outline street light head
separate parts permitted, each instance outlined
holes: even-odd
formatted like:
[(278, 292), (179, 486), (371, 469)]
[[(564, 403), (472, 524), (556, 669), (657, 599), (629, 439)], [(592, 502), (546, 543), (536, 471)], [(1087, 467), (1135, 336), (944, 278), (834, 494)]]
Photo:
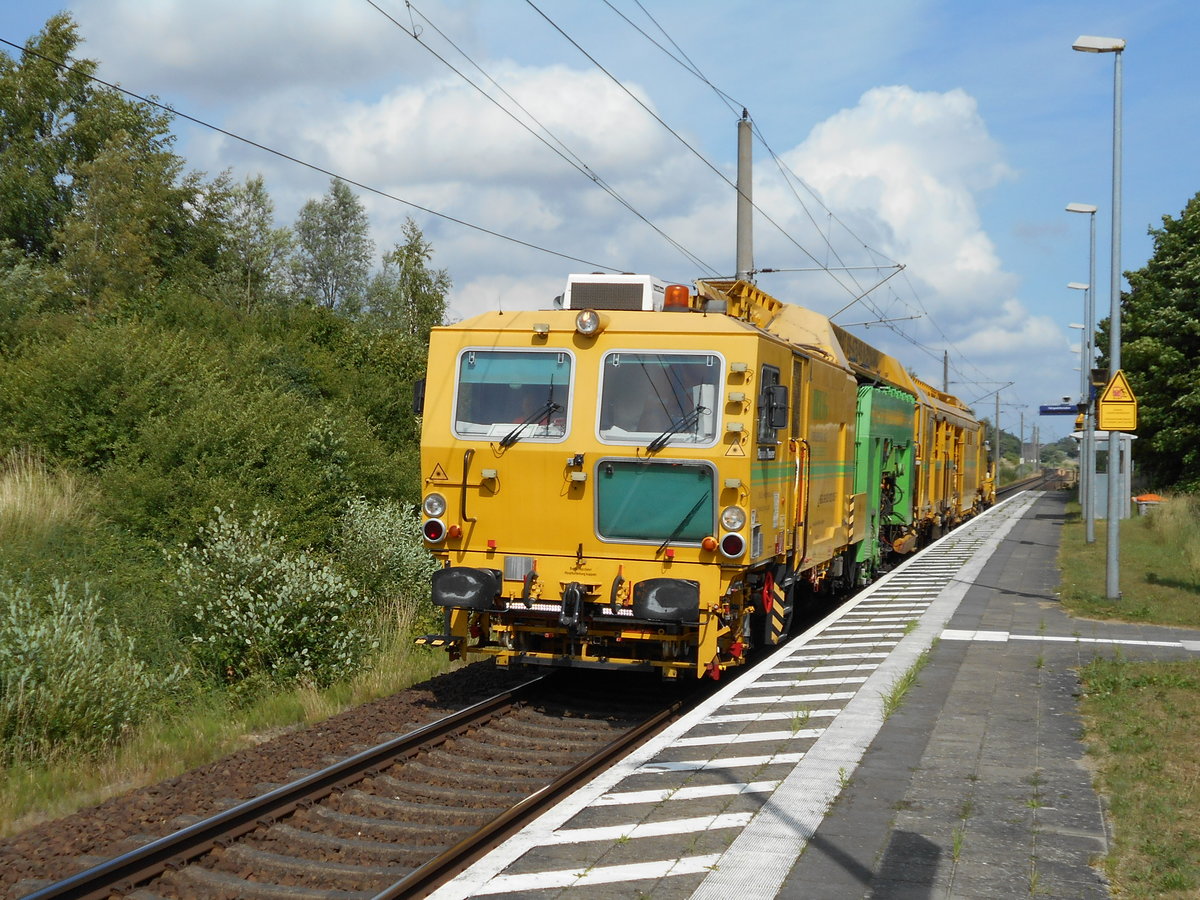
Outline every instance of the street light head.
[(1078, 51), (1095, 53), (1114, 52), (1119, 53), (1125, 49), (1126, 45), (1125, 39), (1083, 35), (1078, 37), (1072, 46), (1074, 50)]
[(1069, 203), (1065, 208), (1067, 212), (1094, 214), (1097, 212), (1097, 207), (1094, 205), (1079, 203)]
[(1090, 284), (1084, 283), (1075, 282), (1071, 282), (1066, 286), (1070, 289), (1086, 291), (1090, 289)]
[(1072, 329), (1084, 329), (1086, 326), (1082, 324), (1076, 323), (1068, 323), (1068, 327)]

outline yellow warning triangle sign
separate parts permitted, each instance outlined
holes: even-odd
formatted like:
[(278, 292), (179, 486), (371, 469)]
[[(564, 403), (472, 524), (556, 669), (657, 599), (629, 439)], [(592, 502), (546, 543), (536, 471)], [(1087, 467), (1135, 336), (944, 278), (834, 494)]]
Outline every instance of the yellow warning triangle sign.
[(1100, 403), (1137, 403), (1136, 399), (1122, 370), (1118, 370), (1113, 376), (1105, 387), (1100, 398)]
[(432, 473), (428, 476), (427, 481), (444, 481), (448, 480), (445, 472), (440, 463), (436, 463)]
[(736, 439), (730, 446), (725, 455), (728, 457), (745, 457), (746, 455), (745, 451), (739, 442)]
[(1133, 432), (1137, 427), (1138, 403), (1122, 371), (1118, 370), (1106, 386), (1100, 397), (1097, 409), (1097, 425), (1100, 431)]

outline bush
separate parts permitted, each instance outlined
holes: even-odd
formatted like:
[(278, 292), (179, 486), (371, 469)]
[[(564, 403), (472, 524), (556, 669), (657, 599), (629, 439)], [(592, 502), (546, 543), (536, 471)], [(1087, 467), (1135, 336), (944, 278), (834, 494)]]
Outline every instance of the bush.
[(165, 676), (150, 673), (134, 655), (132, 643), (116, 626), (101, 625), (98, 598), (85, 586), (81, 597), (73, 597), (66, 583), (57, 582), (46, 598), (37, 601), (29, 592), (9, 582), (0, 587), (0, 749), (6, 761), (39, 756), (62, 744), (91, 752), (119, 738), (126, 729), (147, 716), (182, 679), (184, 673), (178, 669)]
[(359, 592), (349, 587), (333, 569), (314, 560), (307, 552), (288, 552), (275, 532), (276, 524), (271, 515), (256, 510), (245, 527), (218, 507), (215, 518), (200, 529), (199, 544), (169, 555), (175, 566), (177, 592), (190, 623), (189, 634), (195, 659), (204, 670), (244, 693), (265, 682), (280, 684), (299, 680), (324, 685), (355, 668), (370, 646), (358, 623), (365, 604)]
[(214, 507), (268, 510), (283, 518), (277, 529), (294, 546), (329, 546), (337, 533), (337, 516), (348, 499), (361, 491), (382, 491), (387, 460), (363, 423), (349, 409), (336, 414), (306, 405), (293, 395), (266, 387), (254, 392), (230, 390), (227, 385), (215, 385), (204, 396), (172, 415), (145, 424), (120, 457), (100, 477), (107, 516), (121, 528), (169, 546), (191, 539), (208, 520)]
[(373, 599), (380, 610), (391, 607), (397, 622), (412, 623), (424, 632), (441, 627), (430, 604), (423, 602), (429, 595), (430, 578), (437, 565), (436, 560), (424, 547), (419, 518), (411, 507), (389, 500), (375, 502), (360, 497), (350, 502), (343, 518), (337, 558), (345, 572)]
[[(192, 327), (165, 327), (160, 320), (108, 320), (25, 343), (8, 356), (0, 354), (0, 452), (11, 446), (31, 446), (55, 468), (64, 467), (97, 478), (96, 512), (146, 545), (175, 545), (193, 537), (215, 506), (270, 509), (281, 518), (280, 530), (294, 546), (331, 546), (338, 529), (337, 517), (353, 495), (394, 496), (403, 492), (415, 453), (398, 453), (377, 434), (377, 426), (355, 403), (360, 379), (336, 366), (333, 352), (315, 347), (298, 334), (274, 345), (213, 313), (212, 323), (202, 317), (215, 308), (194, 298), (166, 296), (157, 315), (183, 317)], [(272, 360), (276, 355), (287, 361), (287, 379)], [(214, 333), (222, 322), (232, 327), (227, 333)]]
[(47, 339), (22, 348), (20, 354), (0, 359), (0, 442), (9, 446), (31, 446), (46, 451), (51, 458), (71, 461), (76, 468), (99, 472), (123, 451), (148, 421), (173, 416), (180, 407), (194, 402), (219, 373), (201, 344), (182, 334), (153, 331), (135, 323), (115, 323), (71, 330), (63, 339)]

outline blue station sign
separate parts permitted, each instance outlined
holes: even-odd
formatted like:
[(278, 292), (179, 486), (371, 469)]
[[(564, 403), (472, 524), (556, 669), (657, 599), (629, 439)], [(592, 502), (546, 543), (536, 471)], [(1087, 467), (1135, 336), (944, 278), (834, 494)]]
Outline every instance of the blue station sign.
[(1080, 411), (1078, 404), (1065, 404), (1059, 404), (1043, 405), (1039, 406), (1039, 415), (1077, 415)]

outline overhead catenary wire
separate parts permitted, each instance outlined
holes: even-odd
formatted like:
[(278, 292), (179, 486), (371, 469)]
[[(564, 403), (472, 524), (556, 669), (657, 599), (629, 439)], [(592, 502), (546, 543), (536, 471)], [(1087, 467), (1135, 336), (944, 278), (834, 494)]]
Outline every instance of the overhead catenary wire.
[[(896, 318), (901, 320), (926, 318), (957, 358), (981, 376), (982, 372), (961, 353), (923, 303), (905, 268), (864, 240), (826, 204), (813, 188), (787, 165), (771, 146), (756, 121), (750, 119), (754, 135), (775, 163), (789, 188), (828, 250), (839, 263), (839, 270), (848, 272), (851, 280), (861, 292), (862, 286), (852, 273), (860, 269), (880, 269), (898, 266), (903, 273), (903, 281), (917, 305), (916, 309), (897, 295), (892, 284), (887, 286), (888, 294), (914, 314)], [(687, 55), (657, 19), (646, 10), (640, 0), (632, 0), (675, 50), (671, 51), (608, 0), (604, 0), (606, 6), (669, 58), (711, 89), (725, 106), (734, 111), (743, 106), (709, 79)], [(881, 257), (889, 262), (888, 266), (881, 265), (860, 267), (846, 265), (830, 236), (819, 227), (809, 208), (794, 187), (796, 182), (826, 213), (830, 221), (834, 222), (859, 244), (870, 257)], [(864, 305), (871, 309), (893, 333), (933, 359), (941, 360), (943, 355), (904, 330), (892, 324), (877, 305), (864, 296)], [(978, 383), (956, 366), (951, 367), (964, 383)], [(795, 266), (756, 270), (762, 272), (803, 271)], [(832, 275), (831, 267), (820, 263), (809, 252), (808, 257), (818, 264), (817, 268)], [(878, 288), (897, 273), (893, 272), (870, 290)]]
[[(736, 101), (727, 93), (716, 86), (687, 55), (670, 36), (659, 22), (645, 10), (639, 0), (634, 0), (640, 8), (679, 53), (677, 57), (614, 6), (609, 0), (605, 0), (605, 4), (615, 13), (671, 59), (712, 89), (726, 106), (736, 112)], [(869, 289), (865, 289), (853, 274), (849, 276), (854, 288), (847, 286), (833, 275), (833, 268), (819, 260), (759, 207), (752, 202), (755, 209), (761, 214), (816, 264), (818, 269), (826, 272), (833, 280), (850, 293), (853, 299), (842, 311), (857, 302), (862, 302), (883, 321), (887, 319), (884, 312), (867, 296), (891, 278), (895, 271), (883, 278)], [(753, 118), (750, 118), (752, 129), (758, 139), (778, 166), (786, 182), (817, 232), (822, 233), (807, 206), (792, 187), (789, 174), (796, 178), (822, 207), (850, 234), (856, 238), (868, 250), (872, 249), (839, 219), (833, 213), (816, 195), (811, 188), (784, 166), (780, 158), (769, 145)], [(617, 80), (567, 35), (529, 0), (526, 1), (566, 37), (590, 60), (607, 75), (615, 81)], [(851, 267), (847, 266), (827, 235), (822, 235), (829, 251), (833, 253), (839, 264), (838, 271), (851, 272)], [(673, 134), (681, 141), (684, 140), (660, 118), (655, 116)], [(685, 145), (707, 163), (690, 144), (684, 141)], [(888, 325), (895, 333), (904, 336), (900, 330)], [(723, 174), (718, 171), (719, 175), (736, 188)], [(893, 263), (890, 268), (900, 267), (898, 263)], [(872, 267), (877, 270), (884, 267)], [(709, 163), (710, 168), (716, 169)]]
[(373, 0), (365, 0), (368, 4), (410, 37), (433, 56), (536, 139), (607, 193), (621, 205), (651, 228), (699, 269), (713, 273), (717, 270), (688, 249), (653, 222), (592, 169), (572, 150), (474, 60), (417, 7), (406, 0), (405, 5), (411, 16), (418, 16), (470, 64), (543, 132), (545, 137), (532, 128), (422, 39), (415, 21), (410, 30)]
[[(687, 55), (671, 37), (659, 22), (636, 0), (639, 8), (679, 53), (678, 57), (655, 39), (607, 0), (604, 4), (667, 56), (712, 89), (723, 103), (736, 113), (737, 103), (730, 95), (715, 85)], [(862, 302), (883, 321), (888, 321), (884, 311), (871, 300), (868, 295), (890, 279), (894, 271), (866, 290), (853, 274), (849, 276), (854, 287), (845, 284), (833, 274), (833, 268), (819, 260), (760, 207), (752, 201), (752, 206), (770, 223), (823, 271), (852, 296), (852, 302), (845, 307), (840, 312), (857, 302)], [(786, 182), (817, 232), (822, 234), (807, 206), (792, 187), (789, 175), (797, 179), (831, 217), (869, 251), (873, 250), (828, 208), (805, 182), (784, 166), (781, 159), (770, 146), (755, 122), (751, 119), (752, 128), (757, 138), (780, 169)], [(637, 100), (619, 81), (530, 0), (525, 1), (606, 75)], [(643, 108), (732, 187), (737, 188), (732, 182), (650, 109), (641, 103)], [(828, 237), (821, 234), (828, 249), (840, 263), (836, 270), (851, 272)], [(908, 340), (913, 340), (902, 331), (889, 324), (891, 331)], [(877, 269), (901, 267), (894, 261), (890, 267), (864, 267)]]
[(606, 6), (658, 48), (669, 58), (687, 70), (713, 90), (718, 97), (735, 116), (746, 106), (737, 101), (710, 81), (672, 38), (656, 19), (650, 14), (639, 0), (634, 1), (646, 17), (651, 21), (678, 52), (678, 57), (667, 49), (627, 16), (613, 5), (612, 0), (603, 0)]
[[(692, 154), (729, 186), (737, 192), (737, 185), (723, 172), (627, 87), (531, 0), (525, 2), (566, 40), (634, 101), (639, 106), (673, 136)], [(751, 199), (751, 204), (755, 210), (785, 238), (816, 264), (820, 264), (819, 260), (779, 223), (756, 203)], [(844, 283), (830, 271), (826, 269), (835, 283), (853, 297), (857, 294), (855, 287)]]
[[(726, 107), (736, 114), (747, 107), (712, 82), (688, 56), (657, 20), (645, 8), (639, 0), (634, 0), (637, 6), (664, 36), (679, 55), (677, 56), (652, 37), (641, 27), (613, 5), (612, 0), (604, 0), (605, 5), (663, 53), (711, 89)], [(835, 221), (866, 248), (871, 249), (826, 205), (809, 185), (784, 166), (780, 158), (769, 145), (757, 124), (751, 116), (751, 125), (756, 137), (785, 175), (795, 178), (827, 213)], [(825, 235), (828, 248), (836, 254), (836, 250)], [(797, 194), (797, 199), (807, 213), (807, 208)], [(829, 266), (819, 265), (819, 269), (828, 270)], [(843, 263), (839, 270), (849, 270)]]

